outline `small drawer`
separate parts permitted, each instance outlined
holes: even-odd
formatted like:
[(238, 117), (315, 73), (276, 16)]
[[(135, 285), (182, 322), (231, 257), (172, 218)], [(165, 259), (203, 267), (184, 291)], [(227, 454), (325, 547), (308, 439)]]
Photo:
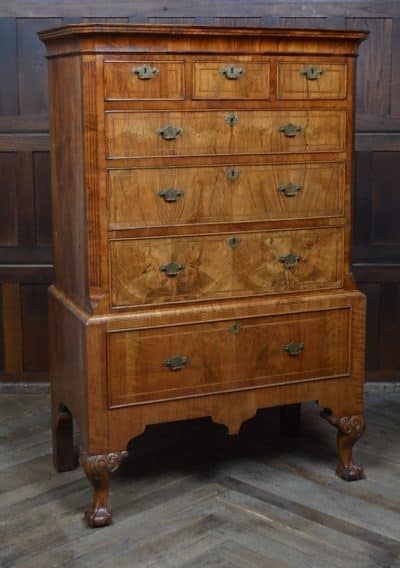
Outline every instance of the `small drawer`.
[(151, 100), (170, 99), (175, 100), (184, 99), (185, 95), (184, 78), (184, 63), (180, 62), (149, 60), (145, 61), (135, 60), (123, 61), (120, 60), (116, 61), (104, 61), (105, 100)]
[(346, 64), (327, 64), (322, 62), (314, 63), (307, 63), (296, 62), (292, 63), (278, 63), (277, 68), (277, 99), (342, 99), (346, 97), (347, 93), (347, 68)]
[(340, 287), (342, 283), (343, 257), (343, 228), (322, 228), (321, 229), (289, 230), (195, 236), (151, 238), (117, 239), (110, 241), (112, 304), (115, 307), (235, 297), (258, 294), (267, 294)]
[(306, 164), (221, 166), (207, 167), (145, 168), (115, 169), (108, 171), (109, 229), (114, 230), (151, 226), (193, 225), (205, 223), (239, 222), (280, 219), (329, 217), (342, 215), (344, 200), (344, 162), (328, 163), (319, 162)]
[(111, 111), (106, 113), (106, 136), (107, 158), (175, 156), (278, 153), (311, 152), (333, 152), (344, 151), (345, 145), (346, 111), (327, 110), (315, 111), (292, 110), (278, 111), (255, 111), (227, 109), (223, 111), (129, 111)]
[(268, 99), (270, 95), (270, 65), (266, 62), (247, 62), (215, 61), (211, 62), (203, 61), (194, 63), (193, 94), (193, 99)]
[(273, 316), (264, 316), (219, 322), (142, 330), (125, 330), (108, 333), (108, 402), (110, 407), (183, 397), (199, 396), (217, 392), (341, 377), (349, 375), (349, 350), (351, 309), (347, 307), (320, 311)]

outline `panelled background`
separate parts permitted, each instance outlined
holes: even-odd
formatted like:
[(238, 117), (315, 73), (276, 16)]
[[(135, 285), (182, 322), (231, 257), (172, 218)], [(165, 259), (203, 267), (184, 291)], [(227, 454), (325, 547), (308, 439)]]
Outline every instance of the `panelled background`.
[(368, 296), (367, 378), (375, 380), (399, 379), (400, 373), (400, 352), (398, 348), (400, 320), (400, 4), (397, 0), (268, 2), (225, 0), (218, 1), (171, 0), (121, 1), (67, 0), (56, 3), (49, 0), (3, 0), (0, 7), (0, 380), (46, 380), (48, 361), (47, 338), (47, 287), (53, 276), (52, 266), (48, 121), (47, 116), (47, 77), (43, 46), (35, 35), (39, 30), (64, 24), (89, 21), (169, 23), (240, 26), (346, 28), (370, 30), (370, 38), (361, 45), (358, 71), (357, 116), (356, 120), (355, 211), (353, 258), (353, 271), (359, 286)]

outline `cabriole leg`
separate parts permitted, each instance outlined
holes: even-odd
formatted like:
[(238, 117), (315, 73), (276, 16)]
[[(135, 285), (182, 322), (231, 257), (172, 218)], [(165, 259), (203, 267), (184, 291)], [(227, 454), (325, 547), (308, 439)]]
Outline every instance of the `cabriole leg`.
[(362, 415), (345, 416), (339, 418), (333, 415), (329, 409), (325, 409), (321, 412), (321, 416), (338, 429), (337, 440), (337, 445), (339, 457), (339, 464), (336, 471), (338, 476), (347, 481), (352, 481), (359, 480), (364, 478), (364, 473), (362, 468), (354, 463), (352, 453), (353, 446), (359, 439), (362, 435), (365, 429), (365, 421)]
[(106, 526), (110, 524), (112, 520), (111, 514), (108, 510), (109, 488), (110, 480), (110, 473), (116, 471), (125, 457), (127, 457), (127, 452), (123, 451), (89, 456), (83, 451), (81, 451), (80, 458), (80, 462), (89, 480), (93, 487), (93, 504), (85, 513), (85, 521), (89, 527), (97, 527)]

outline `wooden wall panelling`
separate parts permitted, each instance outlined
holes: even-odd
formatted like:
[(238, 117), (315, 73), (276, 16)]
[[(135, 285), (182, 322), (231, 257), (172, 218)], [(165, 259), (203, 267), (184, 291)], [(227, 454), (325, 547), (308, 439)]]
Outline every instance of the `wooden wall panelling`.
[[(3, 0), (0, 6), (0, 210), (0, 283), (17, 284), (21, 290), (6, 288), (5, 299), (16, 298), (34, 297), (38, 313), (30, 320), (21, 316), (22, 325), (27, 321), (31, 331), (34, 320), (40, 335), (47, 331), (45, 295), (21, 286), (46, 285), (51, 279), (51, 240), (48, 150), (47, 85), (47, 66), (44, 56), (44, 47), (35, 35), (38, 30), (63, 24), (92, 21), (171, 23), (208, 25), (358, 28), (370, 30), (370, 37), (361, 47), (358, 65), (355, 197), (355, 214), (353, 258), (354, 270), (369, 298), (369, 317), (372, 323), (368, 323), (368, 350), (367, 363), (370, 377), (383, 379), (400, 377), (394, 366), (399, 331), (389, 322), (394, 313), (384, 307), (389, 301), (400, 278), (396, 270), (386, 266), (400, 266), (400, 237), (396, 215), (400, 205), (397, 189), (397, 160), (400, 156), (400, 5), (397, 1), (350, 0), (334, 2), (293, 0), (289, 2), (278, 0), (267, 3), (205, 0), (201, 3), (189, 0), (183, 4), (180, 0), (142, 0), (133, 4), (126, 0), (83, 0), (78, 3), (67, 0), (59, 4), (45, 0)], [(37, 364), (33, 360), (36, 352), (34, 348), (28, 353), (20, 353), (19, 359), (33, 369), (41, 369), (46, 358), (37, 351)], [(28, 344), (33, 333), (22, 330), (23, 342), (15, 342), (15, 349)], [(6, 340), (0, 336), (0, 368)], [(4, 304), (0, 322), (11, 313)], [(392, 279), (388, 285), (388, 270)]]

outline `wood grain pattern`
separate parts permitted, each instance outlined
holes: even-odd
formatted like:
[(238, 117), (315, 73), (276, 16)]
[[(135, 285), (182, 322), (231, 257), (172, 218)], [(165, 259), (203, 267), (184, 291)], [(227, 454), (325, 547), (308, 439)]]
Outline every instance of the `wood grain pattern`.
[[(268, 99), (270, 95), (270, 66), (268, 62), (246, 61), (244, 57), (238, 58), (215, 61), (194, 61), (193, 66), (193, 99)], [(227, 67), (232, 65), (240, 69), (241, 74), (238, 78), (234, 79), (225, 76), (220, 72)]]
[(342, 99), (346, 97), (347, 93), (347, 73), (346, 64), (330, 64), (323, 61), (316, 61), (312, 63), (317, 69), (322, 70), (323, 74), (315, 79), (310, 79), (300, 73), (311, 64), (309, 63), (278, 63), (277, 68), (277, 98), (282, 99)]
[[(297, 230), (255, 233), (240, 232), (236, 235), (226, 234), (198, 237), (184, 237), (153, 239), (127, 239), (111, 241), (110, 250), (111, 259), (112, 305), (117, 306), (227, 297), (261, 293), (279, 293), (326, 288), (336, 288), (342, 286), (343, 231), (338, 228)], [(168, 276), (159, 268), (171, 262), (183, 263), (184, 267), (176, 276)], [(302, 257), (293, 268), (287, 269), (280, 258), (291, 253)], [(240, 243), (233, 248), (228, 241), (236, 236)]]
[[(203, 223), (239, 222), (269, 219), (313, 218), (342, 216), (344, 211), (344, 164), (322, 162), (252, 166), (239, 164), (232, 167), (190, 167), (110, 169), (108, 173), (109, 229), (114, 230), (151, 226), (195, 225)], [(183, 193), (173, 202), (168, 202), (160, 193), (169, 189)], [(287, 197), (281, 189), (289, 183), (302, 188)]]
[[(105, 60), (104, 65), (105, 100), (152, 100), (167, 99), (178, 100), (185, 98), (185, 87), (184, 62), (170, 62), (158, 61), (157, 59), (147, 60), (130, 59), (129, 61), (119, 60)], [(158, 73), (149, 79), (141, 79), (134, 70), (144, 65), (156, 68)]]
[[(246, 319), (230, 320), (213, 324), (192, 325), (148, 330), (137, 332), (128, 330), (109, 334), (108, 341), (109, 373), (109, 406), (124, 406), (128, 404), (248, 388), (349, 375), (349, 331), (350, 315), (348, 309), (342, 309), (266, 318), (262, 317)], [(164, 365), (166, 360), (178, 356), (186, 356), (188, 361), (182, 370), (172, 371)], [(304, 343), (304, 350), (297, 356), (290, 356), (283, 348), (295, 340)]]
[[(236, 110), (228, 107), (225, 111), (183, 112), (106, 112), (107, 157), (116, 158), (146, 156), (205, 155), (302, 152), (336, 152), (343, 151), (345, 146), (345, 129), (346, 113), (342, 111), (311, 111), (307, 112), (293, 111), (252, 111)], [(165, 140), (158, 134), (158, 130), (169, 125), (183, 129), (182, 134), (177, 136), (176, 140)], [(288, 137), (278, 129), (290, 123), (302, 128), (294, 137)], [(232, 112), (239, 120), (232, 128), (226, 121), (226, 117)]]
[[(53, 102), (51, 118), (54, 183), (55, 241), (56, 286), (51, 289), (52, 387), (54, 451), (61, 466), (72, 464), (73, 418), (79, 425), (83, 466), (94, 488), (93, 506), (86, 518), (87, 526), (102, 526), (112, 521), (107, 507), (109, 472), (125, 452), (130, 439), (139, 436), (149, 424), (209, 416), (235, 434), (262, 407), (316, 400), (342, 425), (353, 416), (362, 421), (365, 320), (365, 299), (355, 288), (350, 271), (352, 113), (354, 62), (342, 54), (354, 55), (363, 33), (243, 30), (97, 24), (73, 25), (41, 34), (48, 47)], [(273, 59), (270, 76), (257, 71), (262, 83), (250, 77), (246, 91), (231, 87), (221, 100), (212, 101), (218, 52), (231, 53), (233, 44), (252, 63), (261, 65), (260, 53), (277, 57), (285, 47), (288, 54), (331, 48), (332, 64), (346, 64), (347, 98), (333, 103), (276, 101), (276, 67)], [(158, 189), (157, 183), (169, 181), (164, 169), (193, 188), (190, 201), (206, 199), (205, 214), (216, 201), (215, 195), (202, 197), (202, 174), (212, 188), (223, 174), (222, 196), (226, 196), (228, 182), (243, 188), (233, 211), (219, 204), (215, 222), (199, 223), (192, 212), (186, 213), (186, 226), (148, 227), (146, 217), (153, 204), (145, 193), (144, 226), (107, 234), (107, 224), (124, 211), (129, 217), (141, 201), (130, 194), (132, 185), (145, 186), (168, 206), (186, 195), (180, 188)], [(166, 106), (163, 100), (104, 100), (106, 93), (142, 96), (144, 92), (104, 74), (104, 53), (109, 62), (114, 51), (126, 69), (134, 50), (147, 52), (144, 61), (151, 62), (156, 51), (162, 51), (161, 63), (184, 62), (185, 101), (172, 98)], [(192, 99), (192, 52), (208, 54), (213, 65), (198, 55), (205, 87), (203, 101)], [(344, 469), (352, 464), (350, 436), (339, 443), (339, 453)], [(300, 218), (297, 198), (303, 187), (290, 176), (301, 176), (303, 185), (308, 174), (306, 202), (301, 205), (309, 217)], [(272, 101), (255, 100), (268, 77)], [(284, 214), (276, 193), (282, 199), (293, 199), (292, 215)], [(162, 73), (146, 66), (144, 82)], [(218, 210), (229, 215), (226, 227), (219, 227)], [(244, 71), (228, 67), (227, 74), (238, 73), (237, 82), (247, 76)], [(293, 185), (283, 188), (275, 181), (283, 174)], [(169, 85), (160, 83), (151, 95), (157, 97)], [(228, 97), (249, 97), (232, 106)], [(127, 171), (137, 178), (120, 183)], [(248, 210), (241, 204), (247, 199), (253, 203)], [(77, 168), (72, 177), (70, 169), (75, 159)], [(195, 82), (195, 97), (203, 93)], [(319, 185), (325, 188), (313, 201)], [(265, 180), (273, 191), (263, 191)], [(244, 178), (235, 169), (245, 167)], [(269, 207), (272, 220), (264, 214)]]

